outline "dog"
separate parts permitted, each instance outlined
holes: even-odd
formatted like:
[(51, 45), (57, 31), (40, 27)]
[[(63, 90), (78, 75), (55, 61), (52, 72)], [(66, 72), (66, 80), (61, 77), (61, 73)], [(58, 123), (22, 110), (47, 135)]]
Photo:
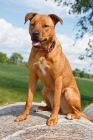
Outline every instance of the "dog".
[(58, 22), (63, 23), (63, 20), (56, 15), (55, 14), (43, 15), (39, 15), (41, 14), (30, 12), (32, 13), (27, 13), (25, 17), (25, 24), (28, 20), (30, 21), (29, 26), (29, 33), (31, 37), (32, 43), (32, 47), (28, 62), (29, 76), (28, 89), (28, 93), (24, 110), (22, 114), (16, 118), (16, 121), (21, 121), (26, 119), (32, 106), (32, 103), (35, 91), (36, 90), (37, 80), (40, 79), (44, 86), (44, 87), (41, 92), (42, 96), (46, 103), (46, 106), (38, 106), (35, 111), (45, 111), (52, 110), (50, 117), (47, 122), (47, 125), (51, 126), (57, 124), (59, 111), (63, 112), (61, 113), (67, 115), (65, 116), (69, 119), (78, 119), (82, 116), (86, 118), (91, 121), (93, 120), (88, 116), (82, 113), (81, 112), (81, 100), (80, 93), (79, 91), (75, 80), (69, 63), (67, 59), (62, 51), (62, 47), (57, 38), (55, 34), (55, 27)]

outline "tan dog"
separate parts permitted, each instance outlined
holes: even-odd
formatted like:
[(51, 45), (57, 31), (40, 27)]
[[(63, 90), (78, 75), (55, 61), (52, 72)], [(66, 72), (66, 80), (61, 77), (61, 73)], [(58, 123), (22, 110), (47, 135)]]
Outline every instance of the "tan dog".
[(41, 106), (39, 106), (36, 110), (36, 111), (41, 110), (39, 111), (52, 110), (51, 116), (50, 117), (47, 122), (48, 125), (54, 125), (57, 123), (58, 119), (58, 114), (59, 110), (64, 114), (66, 114), (68, 119), (80, 119), (80, 116), (82, 116), (90, 120), (91, 120), (91, 118), (80, 112), (81, 108), (80, 99), (80, 94), (73, 75), (72, 72), (70, 65), (64, 54), (63, 54), (61, 45), (58, 40), (55, 34), (55, 30), (54, 29), (57, 22), (64, 22), (59, 17), (53, 14), (47, 15), (40, 15), (36, 13), (27, 13), (25, 17), (25, 24), (30, 19), (29, 32), (31, 36), (32, 43), (32, 47), (33, 45), (30, 55), (28, 64), (29, 68), (29, 76), (28, 94), (26, 102), (25, 108), (22, 114), (16, 118), (16, 121), (21, 121), (27, 118), (27, 116), (32, 106), (33, 97), (36, 89), (36, 86), (38, 78), (41, 80), (44, 85), (44, 87), (42, 91), (42, 96), (46, 102), (47, 105), (45, 107)]

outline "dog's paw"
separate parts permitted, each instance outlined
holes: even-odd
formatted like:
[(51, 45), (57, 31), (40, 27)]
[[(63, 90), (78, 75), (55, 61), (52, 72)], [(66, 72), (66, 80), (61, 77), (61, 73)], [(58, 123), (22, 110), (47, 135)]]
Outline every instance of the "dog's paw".
[(57, 118), (52, 118), (50, 117), (47, 122), (47, 125), (50, 126), (56, 125), (58, 120)]
[(72, 120), (73, 119), (71, 115), (72, 114), (68, 114), (65, 118), (69, 120)]
[(18, 116), (15, 120), (17, 122), (25, 120), (27, 117), (27, 115), (22, 115)]

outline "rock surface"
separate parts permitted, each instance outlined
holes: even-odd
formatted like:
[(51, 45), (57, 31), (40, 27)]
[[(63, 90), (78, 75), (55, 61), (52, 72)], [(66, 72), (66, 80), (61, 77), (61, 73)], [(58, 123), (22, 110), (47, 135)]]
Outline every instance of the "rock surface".
[[(16, 104), (5, 105), (7, 106), (0, 107), (0, 140), (93, 140), (93, 123), (89, 121), (84, 118), (82, 118), (79, 120), (67, 120), (65, 117), (65, 115), (59, 114), (58, 119), (59, 117), (57, 125), (53, 126), (48, 126), (47, 127), (46, 122), (49, 117), (51, 113), (52, 112), (43, 111), (45, 112), (39, 112), (37, 113), (33, 112), (33, 108), (34, 108), (38, 105), (45, 104), (43, 103), (33, 103), (33, 106), (27, 119), (21, 122), (16, 122), (14, 121), (17, 116), (23, 111), (25, 103), (14, 103)], [(84, 110), (84, 114), (85, 113), (89, 115), (93, 118), (93, 103)]]

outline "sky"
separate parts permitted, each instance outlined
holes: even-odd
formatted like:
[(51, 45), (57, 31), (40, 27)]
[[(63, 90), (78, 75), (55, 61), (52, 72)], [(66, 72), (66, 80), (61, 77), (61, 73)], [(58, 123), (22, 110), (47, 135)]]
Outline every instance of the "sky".
[(75, 41), (75, 34), (77, 33), (77, 29), (75, 26), (75, 25), (77, 21), (77, 17), (74, 15), (68, 15), (69, 7), (67, 7), (57, 6), (57, 3), (54, 3), (53, 0), (46, 0), (48, 1), (42, 0), (11, 0), (3, 1), (5, 0), (0, 0), (0, 52), (6, 53), (8, 58), (9, 57), (13, 54), (11, 53), (15, 52), (19, 53), (23, 56), (24, 60), (24, 61), (28, 61), (29, 56), (32, 46), (31, 40), (30, 37), (28, 30), (29, 23), (28, 21), (25, 25), (24, 23), (24, 19), (25, 15), (29, 12), (34, 12), (42, 14), (47, 14), (45, 15), (51, 14), (55, 14), (60, 17), (63, 21), (63, 24), (57, 23), (56, 28), (55, 27), (56, 34), (62, 46), (62, 50), (66, 56), (73, 70), (77, 68), (81, 70), (82, 70), (87, 67), (86, 71), (89, 72), (88, 69), (93, 75), (93, 67), (89, 67), (89, 63), (90, 63), (88, 59), (82, 61), (78, 59), (79, 56), (85, 54), (85, 48), (87, 48), (88, 38), (89, 40), (88, 34), (85, 34), (84, 38), (81, 40), (77, 40), (77, 41), (74, 47), (73, 44)]

